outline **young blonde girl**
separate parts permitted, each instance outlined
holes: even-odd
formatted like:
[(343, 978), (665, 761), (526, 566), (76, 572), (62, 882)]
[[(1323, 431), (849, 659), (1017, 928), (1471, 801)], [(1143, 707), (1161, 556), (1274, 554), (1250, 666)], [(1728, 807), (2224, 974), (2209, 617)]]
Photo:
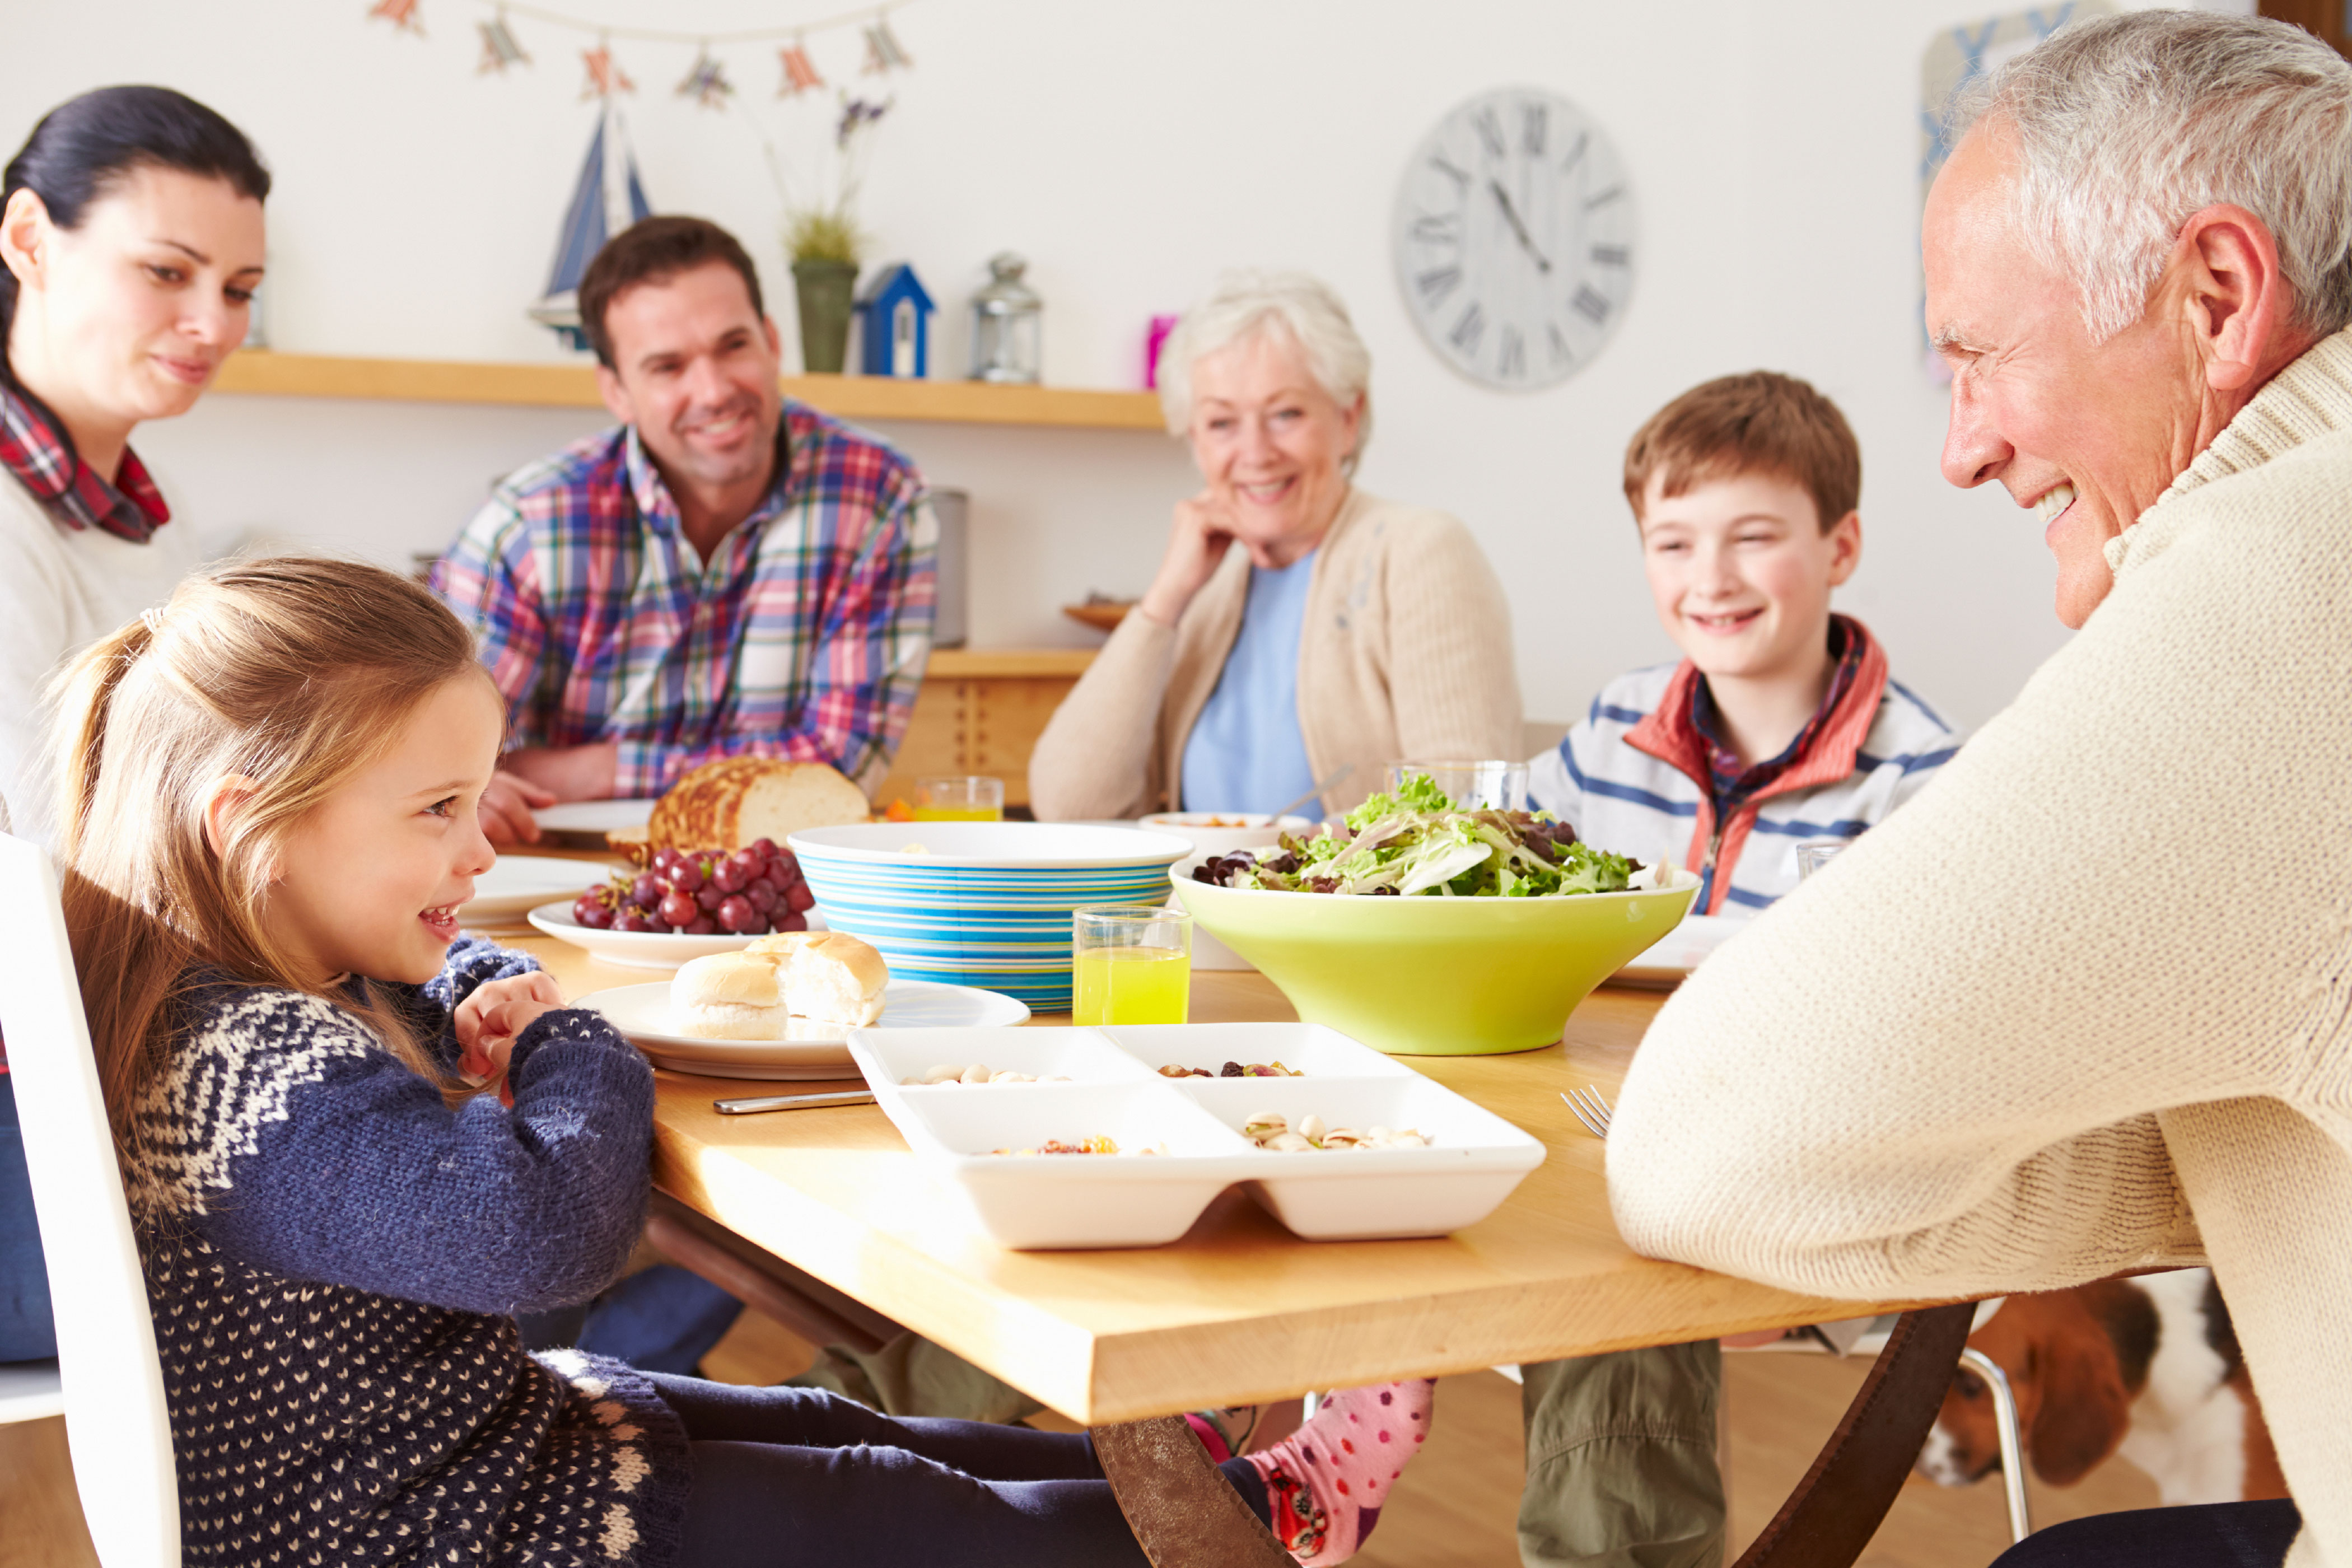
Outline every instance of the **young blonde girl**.
[[(478, 1563), (499, 1564), (1142, 1564), (1085, 1436), (884, 1415), (811, 1390), (729, 1388), (578, 1354), (525, 1355), (512, 1315), (586, 1300), (618, 1273), (638, 1237), (647, 1194), (654, 1079), (644, 1060), (595, 1013), (569, 1007), (530, 958), (457, 933), (454, 912), (494, 859), (475, 813), (499, 754), (503, 709), (460, 624), (420, 586), (371, 566), (290, 558), (213, 570), (77, 659), (57, 693), (65, 901), (91, 1030), (135, 1212), (173, 1422), (188, 1563)], [(1351, 1551), (1428, 1426), (1426, 1383), (1349, 1391), (1286, 1444), (1222, 1465), (1242, 1499), (1307, 1562), (1336, 1562)], [(505, 1079), (512, 1104), (470, 1087), (465, 1058)]]

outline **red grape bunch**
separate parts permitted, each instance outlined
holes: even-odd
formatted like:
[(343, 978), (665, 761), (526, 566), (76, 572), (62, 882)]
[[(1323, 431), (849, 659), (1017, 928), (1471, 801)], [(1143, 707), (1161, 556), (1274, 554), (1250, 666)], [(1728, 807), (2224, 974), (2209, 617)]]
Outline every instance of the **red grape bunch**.
[(576, 922), (590, 929), (705, 935), (725, 932), (750, 936), (807, 930), (806, 914), (815, 901), (793, 854), (764, 837), (741, 851), (707, 850), (690, 854), (667, 848), (656, 852), (644, 870), (616, 874), (611, 881), (576, 900), (572, 911)]

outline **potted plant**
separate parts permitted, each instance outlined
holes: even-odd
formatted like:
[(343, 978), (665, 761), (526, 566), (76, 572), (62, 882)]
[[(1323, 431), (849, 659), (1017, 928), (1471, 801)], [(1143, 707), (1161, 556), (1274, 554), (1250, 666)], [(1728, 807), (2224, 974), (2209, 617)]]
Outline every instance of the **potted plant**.
[(784, 243), (794, 279), (804, 371), (818, 374), (839, 374), (845, 364), (847, 336), (855, 308), (855, 287), (866, 240), (855, 223), (854, 207), (862, 181), (865, 153), (871, 131), (891, 105), (843, 96), (835, 128), (830, 195), (823, 180), (814, 184), (815, 200), (801, 201), (770, 150), (770, 160), (784, 205)]

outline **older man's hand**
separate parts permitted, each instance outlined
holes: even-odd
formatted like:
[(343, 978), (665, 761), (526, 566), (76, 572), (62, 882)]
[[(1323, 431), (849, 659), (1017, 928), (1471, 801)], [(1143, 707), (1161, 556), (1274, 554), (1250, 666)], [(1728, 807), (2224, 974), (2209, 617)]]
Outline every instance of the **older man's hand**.
[(1173, 626), (1197, 594), (1213, 574), (1236, 538), (1231, 505), (1206, 490), (1176, 505), (1169, 546), (1154, 580), (1137, 606), (1139, 612), (1166, 626)]

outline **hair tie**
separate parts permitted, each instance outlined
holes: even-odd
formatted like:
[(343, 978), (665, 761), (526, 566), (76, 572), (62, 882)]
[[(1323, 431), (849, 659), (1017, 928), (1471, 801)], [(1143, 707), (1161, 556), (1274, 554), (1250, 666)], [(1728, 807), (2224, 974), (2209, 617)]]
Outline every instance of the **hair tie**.
[(163, 626), (163, 616), (162, 611), (152, 606), (141, 610), (140, 616), (151, 637), (159, 636)]

